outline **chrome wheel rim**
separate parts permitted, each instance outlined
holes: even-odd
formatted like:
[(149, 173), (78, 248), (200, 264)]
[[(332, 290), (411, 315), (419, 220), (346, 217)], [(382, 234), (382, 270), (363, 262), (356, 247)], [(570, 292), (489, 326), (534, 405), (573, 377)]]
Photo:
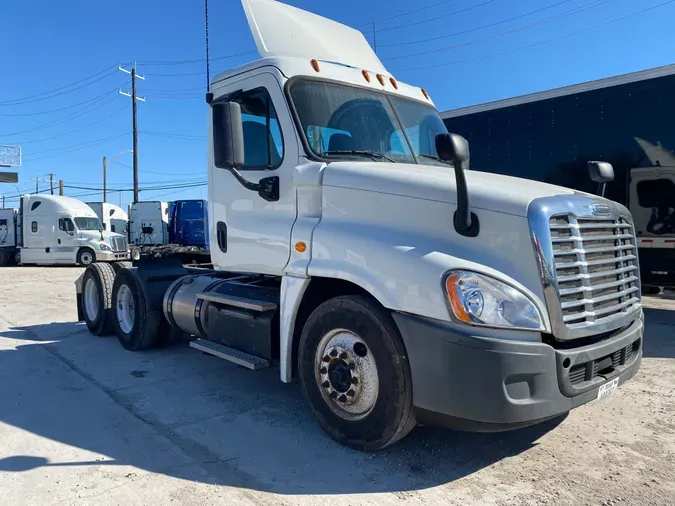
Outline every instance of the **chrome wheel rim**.
[(85, 310), (88, 317), (91, 321), (95, 321), (98, 315), (99, 309), (99, 300), (98, 291), (94, 279), (90, 278), (85, 282), (84, 293), (84, 300)]
[(133, 297), (130, 288), (126, 285), (119, 286), (116, 309), (116, 318), (120, 328), (124, 333), (129, 334), (133, 330), (135, 310)]
[(84, 251), (80, 256), (81, 263), (84, 265), (88, 265), (92, 263), (93, 259), (93, 255), (88, 251)]
[(346, 420), (353, 421), (363, 419), (372, 411), (377, 401), (379, 389), (379, 377), (375, 360), (371, 351), (363, 340), (353, 332), (343, 329), (335, 329), (323, 336), (320, 342), (315, 355), (315, 380), (325, 401), (335, 414)]

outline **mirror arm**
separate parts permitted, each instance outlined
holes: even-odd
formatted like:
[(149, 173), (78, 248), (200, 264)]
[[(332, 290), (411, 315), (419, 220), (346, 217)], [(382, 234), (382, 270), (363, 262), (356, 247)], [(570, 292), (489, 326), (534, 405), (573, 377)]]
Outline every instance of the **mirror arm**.
[(479, 220), (476, 214), (470, 211), (470, 207), (467, 184), (461, 161), (453, 161), (456, 182), (457, 200), (457, 209), (454, 214), (454, 226), (457, 233), (467, 237), (476, 237), (479, 232)]
[(228, 169), (242, 186), (248, 190), (257, 192), (263, 199), (269, 202), (278, 201), (279, 199), (279, 177), (275, 176), (263, 178), (257, 183), (246, 180), (236, 168), (232, 167)]

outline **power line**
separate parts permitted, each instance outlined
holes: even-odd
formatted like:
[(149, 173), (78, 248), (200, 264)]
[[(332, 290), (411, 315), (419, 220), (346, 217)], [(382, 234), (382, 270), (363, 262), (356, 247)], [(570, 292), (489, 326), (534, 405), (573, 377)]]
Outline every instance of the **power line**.
[(536, 47), (567, 38), (619, 22), (637, 15), (645, 13), (675, 2), (675, 0), (668, 0), (668, 1), (631, 13), (627, 15), (574, 32), (561, 36), (549, 39), (533, 44), (501, 52), (468, 59), (425, 66), (401, 69), (395, 69), (394, 72), (405, 72), (410, 71), (425, 70), (477, 61), (504, 55), (519, 51)]
[(0, 114), (0, 116), (7, 117), (15, 117), (32, 116), (50, 114), (55, 112), (59, 112), (65, 110), (75, 108), (95, 101), (114, 91), (116, 91), (117, 87), (115, 88), (95, 97), (89, 99), (85, 101), (60, 108), (46, 111), (41, 111), (29, 113), (5, 114)]
[(423, 51), (386, 58), (383, 61), (387, 61), (403, 59), (420, 56), (433, 53), (442, 52), (471, 45), (522, 31), (554, 21), (585, 10), (605, 4), (614, 0), (592, 0), (589, 4), (571, 9), (562, 13), (554, 15), (539, 21), (534, 22), (502, 32), (481, 38), (461, 43), (451, 46)]
[(445, 4), (452, 2), (457, 0), (442, 0), (442, 1), (409, 11), (402, 13), (383, 18), (366, 23), (361, 26), (371, 26), (374, 24), (380, 23), (394, 19), (412, 14), (436, 7)]
[[(204, 63), (207, 61), (204, 59), (196, 59), (192, 60), (156, 60), (138, 61), (137, 63), (141, 65), (150, 66), (181, 65), (186, 64), (200, 63)], [(243, 52), (235, 53), (218, 57), (210, 58), (210, 61), (218, 60), (222, 60), (234, 58), (247, 55), (256, 54), (256, 50), (250, 50)]]
[(436, 16), (432, 18), (427, 19), (396, 26), (377, 29), (374, 31), (377, 33), (411, 27), (430, 22), (447, 17), (453, 16), (462, 13), (467, 12), (472, 10), (494, 2), (496, 0), (486, 0), (481, 3), (461, 9), (445, 14)]
[(180, 134), (169, 133), (150, 131), (143, 130), (142, 132), (146, 134), (154, 136), (165, 137), (174, 139), (194, 141), (202, 141), (206, 140), (206, 136), (199, 136)]
[(87, 128), (100, 123), (119, 113), (127, 107), (123, 106), (110, 114), (81, 127), (64, 133), (45, 138), (27, 141), (23, 141), (19, 144), (23, 145), (37, 143), (69, 135)]
[(522, 14), (481, 26), (445, 35), (423, 39), (419, 39), (411, 41), (391, 43), (389, 44), (379, 44), (379, 47), (391, 47), (430, 42), (456, 36), (470, 33), (509, 22), (541, 12), (569, 2), (574, 0), (563, 0), (554, 4), (531, 11)]
[[(27, 154), (31, 161), (57, 156), (102, 144), (108, 141), (130, 135), (130, 132), (126, 132), (121, 134), (108, 137), (85, 142), (85, 143), (59, 147)], [(33, 158), (33, 155), (44, 153), (52, 153), (48, 155)], [(64, 150), (66, 150), (58, 153), (51, 152)]]
[[(100, 81), (114, 74), (114, 69), (106, 74), (92, 81), (70, 89), (57, 93), (47, 92), (32, 96), (36, 98), (27, 97), (23, 99), (16, 100), (0, 103), (0, 106), (13, 106), (46, 100), (69, 93), (73, 92)], [(63, 89), (73, 85), (63, 87), (53, 91), (63, 90)], [(48, 94), (50, 96), (41, 96)], [(78, 82), (85, 81), (82, 80)]]

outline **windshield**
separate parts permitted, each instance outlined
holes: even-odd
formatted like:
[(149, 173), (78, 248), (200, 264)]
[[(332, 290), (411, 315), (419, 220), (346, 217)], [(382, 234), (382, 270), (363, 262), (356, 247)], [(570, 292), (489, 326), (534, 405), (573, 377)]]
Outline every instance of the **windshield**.
[(448, 132), (436, 109), (419, 102), (358, 87), (314, 80), (300, 80), (291, 85), (290, 94), (298, 114), (303, 131), (310, 148), (315, 155), (324, 158), (356, 158), (371, 160), (440, 165), (448, 165), (437, 159), (435, 144), (436, 133)]
[(74, 220), (75, 224), (79, 230), (95, 230), (102, 231), (103, 229), (101, 222), (99, 218), (95, 218), (75, 217)]

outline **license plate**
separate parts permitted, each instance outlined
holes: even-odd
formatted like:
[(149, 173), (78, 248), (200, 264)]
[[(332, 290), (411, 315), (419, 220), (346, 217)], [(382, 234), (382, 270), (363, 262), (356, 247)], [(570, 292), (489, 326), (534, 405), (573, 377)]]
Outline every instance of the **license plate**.
[(611, 396), (616, 390), (618, 386), (619, 382), (619, 378), (616, 378), (601, 386), (600, 386), (596, 400), (599, 400)]

